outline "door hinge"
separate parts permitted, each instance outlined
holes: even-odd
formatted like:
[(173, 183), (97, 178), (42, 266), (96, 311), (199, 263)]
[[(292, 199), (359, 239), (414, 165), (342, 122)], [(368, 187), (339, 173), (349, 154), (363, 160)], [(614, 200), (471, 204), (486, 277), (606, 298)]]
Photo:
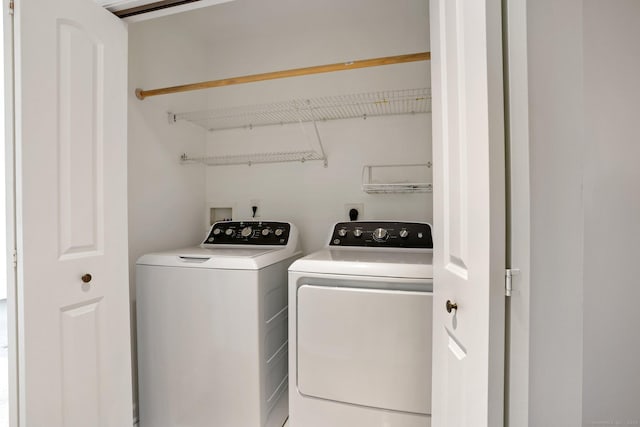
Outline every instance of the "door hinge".
[(512, 286), (512, 282), (513, 276), (517, 275), (521, 272), (520, 271), (519, 269), (512, 268), (510, 269), (506, 269), (505, 272), (505, 295), (509, 297), (510, 296), (512, 296), (513, 287)]
[(14, 249), (12, 253), (12, 258), (13, 268), (16, 269), (17, 267), (17, 250)]
[(13, 15), (14, 11), (14, 0), (9, 0), (9, 11), (10, 15)]

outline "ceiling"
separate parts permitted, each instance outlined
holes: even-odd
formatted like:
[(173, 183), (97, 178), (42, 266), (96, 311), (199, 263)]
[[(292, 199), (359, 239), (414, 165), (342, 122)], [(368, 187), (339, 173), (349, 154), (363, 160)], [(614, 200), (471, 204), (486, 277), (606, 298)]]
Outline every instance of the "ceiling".
[(165, 17), (153, 22), (144, 23), (160, 26), (168, 31), (178, 31), (189, 34), (195, 39), (211, 44), (238, 37), (251, 38), (262, 37), (266, 34), (273, 33), (276, 28), (289, 32), (293, 36), (314, 28), (322, 28), (329, 33), (335, 28), (343, 28), (349, 26), (355, 19), (363, 22), (376, 23), (382, 32), (408, 25), (423, 26), (426, 17), (428, 23), (428, 0), (236, 0), (211, 8), (200, 9)]
[(213, 5), (228, 2), (233, 0), (93, 0), (98, 4), (103, 7), (112, 12), (117, 16), (131, 22), (149, 19)]

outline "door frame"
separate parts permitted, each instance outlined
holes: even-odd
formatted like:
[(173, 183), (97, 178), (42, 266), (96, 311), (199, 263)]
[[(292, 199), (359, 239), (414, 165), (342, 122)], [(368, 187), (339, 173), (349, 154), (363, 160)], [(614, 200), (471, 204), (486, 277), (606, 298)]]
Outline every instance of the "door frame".
[(527, 29), (527, 0), (503, 0), (503, 33), (505, 101), (505, 122), (507, 202), (507, 268), (519, 270), (512, 280), (512, 296), (506, 298), (505, 363), (505, 427), (529, 425), (529, 390), (530, 368), (529, 356), (530, 330), (530, 191), (529, 166), (530, 162), (529, 143), (529, 111)]
[(4, 165), (5, 187), (6, 239), (4, 243), (6, 248), (6, 261), (7, 311), (8, 365), (8, 397), (9, 427), (19, 427), (19, 406), (18, 355), (17, 314), (17, 298), (16, 261), (15, 256), (16, 252), (15, 165), (14, 97), (14, 37), (12, 0), (2, 0), (2, 30), (4, 81), (4, 124), (4, 146), (5, 158)]

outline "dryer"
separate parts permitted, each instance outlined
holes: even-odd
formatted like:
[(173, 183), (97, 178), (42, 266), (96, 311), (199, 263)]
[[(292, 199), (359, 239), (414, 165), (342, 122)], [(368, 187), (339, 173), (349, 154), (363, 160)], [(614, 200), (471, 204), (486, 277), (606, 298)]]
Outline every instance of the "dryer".
[(432, 338), (432, 238), (430, 225), (426, 223), (404, 222), (359, 221), (336, 224), (332, 229), (329, 246), (294, 262), (289, 269), (289, 395), (290, 427), (423, 427), (431, 425), (431, 360)]
[(140, 427), (208, 427), (212, 426), (281, 427), (288, 415), (287, 372), (287, 267), (301, 255), (297, 229), (291, 223), (266, 221), (215, 222), (201, 246), (145, 255), (138, 260), (136, 268), (137, 328)]

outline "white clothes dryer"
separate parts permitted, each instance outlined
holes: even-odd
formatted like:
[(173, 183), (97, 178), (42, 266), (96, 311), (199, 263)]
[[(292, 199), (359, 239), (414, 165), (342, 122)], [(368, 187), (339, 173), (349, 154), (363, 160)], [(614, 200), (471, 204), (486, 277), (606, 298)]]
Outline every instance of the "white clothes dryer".
[(432, 274), (432, 238), (430, 225), (426, 223), (358, 221), (335, 224), (331, 233), (330, 242), (326, 248), (294, 262), (289, 269), (289, 397), (290, 427), (425, 427), (431, 424)]
[(242, 222), (218, 222), (212, 226), (203, 244), (197, 247), (144, 255), (138, 260), (136, 269), (137, 331), (140, 427), (281, 427), (288, 415), (287, 268), (301, 253), (296, 227), (288, 222), (246, 221)]

